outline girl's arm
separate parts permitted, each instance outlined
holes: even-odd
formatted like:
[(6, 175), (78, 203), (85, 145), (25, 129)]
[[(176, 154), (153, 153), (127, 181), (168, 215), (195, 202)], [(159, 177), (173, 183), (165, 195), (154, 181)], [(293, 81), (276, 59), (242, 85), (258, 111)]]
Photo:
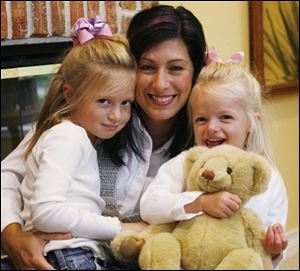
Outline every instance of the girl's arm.
[(281, 176), (277, 169), (273, 168), (272, 171), (271, 180), (268, 186), (268, 190), (264, 193), (255, 197), (251, 198), (249, 202), (244, 206), (251, 209), (257, 213), (261, 219), (266, 229), (266, 231), (263, 243), (265, 249), (272, 255), (273, 261), (273, 267), (276, 268), (280, 262), (283, 257), (283, 252), (287, 246), (287, 240), (285, 236), (285, 229), (287, 220), (288, 210), (288, 201), (285, 186)]
[(157, 174), (142, 196), (140, 208), (141, 208), (141, 217), (147, 222), (151, 224), (169, 223), (170, 222), (190, 219), (204, 212), (216, 217), (226, 217), (232, 214), (240, 208), (240, 201), (239, 197), (225, 191), (214, 193), (205, 193), (198, 191), (194, 191), (184, 192), (186, 188), (185, 181), (183, 174), (183, 167), (186, 156), (186, 152), (184, 152), (162, 165)]
[(184, 209), (184, 205), (193, 201), (202, 193), (198, 191), (192, 192), (185, 192), (185, 181), (183, 175), (183, 168), (186, 152), (183, 152), (161, 166), (156, 176), (143, 194), (140, 203), (141, 216), (143, 220), (151, 224), (169, 223), (178, 220), (183, 220), (191, 218), (197, 215), (197, 213), (186, 213)]
[(100, 184), (96, 152), (91, 143), (84, 129), (68, 122), (53, 127), (52, 130), (45, 134), (36, 145), (33, 151), (33, 156), (28, 158), (28, 162), (35, 177), (31, 179), (26, 179), (26, 187), (22, 187), (22, 193), (27, 196), (24, 199), (26, 208), (27, 202), (31, 212), (30, 221), (34, 227), (38, 230), (46, 232), (69, 232), (75, 237), (80, 237), (105, 240), (111, 240), (121, 229), (121, 225), (119, 219), (115, 217), (109, 217), (100, 215), (105, 205), (104, 200), (100, 198)]

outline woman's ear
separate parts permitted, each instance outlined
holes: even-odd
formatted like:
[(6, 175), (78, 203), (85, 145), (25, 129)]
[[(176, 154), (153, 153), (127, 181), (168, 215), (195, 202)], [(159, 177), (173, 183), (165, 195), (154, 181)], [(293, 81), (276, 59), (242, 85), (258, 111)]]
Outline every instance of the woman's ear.
[(71, 85), (67, 84), (64, 84), (63, 87), (63, 94), (67, 102), (69, 102), (73, 96), (73, 87), (72, 89)]

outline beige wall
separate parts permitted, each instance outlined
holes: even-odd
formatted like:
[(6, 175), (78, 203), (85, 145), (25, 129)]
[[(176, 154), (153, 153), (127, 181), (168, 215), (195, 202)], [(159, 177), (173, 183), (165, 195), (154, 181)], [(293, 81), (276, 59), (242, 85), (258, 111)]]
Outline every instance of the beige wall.
[[(272, 141), (277, 162), (278, 167), (284, 179), (288, 193), (289, 203), (289, 212), (288, 217), (287, 230), (291, 230), (299, 227), (299, 165), (299, 123), (299, 93), (284, 95), (278, 95), (269, 99), (273, 116), (268, 128), (272, 131)], [(200, 20), (204, 29), (207, 41), (208, 47), (215, 47), (222, 59), (225, 59), (233, 53), (240, 50), (244, 51), (246, 56), (243, 62), (245, 66), (249, 66), (249, 34), (248, 11), (248, 5), (247, 1), (192, 1), (161, 1), (158, 3), (177, 6), (182, 5), (193, 12)]]

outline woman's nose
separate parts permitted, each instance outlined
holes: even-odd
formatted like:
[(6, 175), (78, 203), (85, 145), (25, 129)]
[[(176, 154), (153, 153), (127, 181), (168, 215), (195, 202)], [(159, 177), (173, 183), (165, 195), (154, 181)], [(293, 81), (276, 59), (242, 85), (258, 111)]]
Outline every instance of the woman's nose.
[(154, 90), (158, 91), (166, 89), (169, 87), (169, 76), (167, 72), (163, 70), (158, 70), (158, 71), (155, 75), (153, 84)]

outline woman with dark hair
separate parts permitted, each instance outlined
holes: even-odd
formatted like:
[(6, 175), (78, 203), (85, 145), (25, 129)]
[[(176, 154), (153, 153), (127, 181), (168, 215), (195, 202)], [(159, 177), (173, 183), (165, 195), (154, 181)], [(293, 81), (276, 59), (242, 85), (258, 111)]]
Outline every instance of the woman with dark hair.
[[(157, 172), (160, 166), (183, 150), (187, 142), (188, 132), (188, 122), (186, 108), (191, 89), (204, 63), (206, 44), (202, 26), (195, 16), (189, 11), (183, 7), (157, 6), (140, 12), (134, 16), (129, 26), (127, 35), (131, 50), (136, 59), (138, 67), (137, 71), (136, 94), (132, 119), (134, 131), (134, 142), (138, 149), (132, 152), (128, 147), (122, 154), (123, 166), (112, 156), (114, 145), (114, 138), (97, 146), (99, 172), (101, 180), (101, 196), (105, 200), (106, 208), (102, 214), (117, 217), (120, 221), (136, 223), (136, 229), (143, 229), (148, 225), (141, 220), (139, 213), (139, 199)], [(26, 136), (17, 149), (1, 163), (1, 192), (2, 196), (1, 243), (3, 248), (17, 267), (21, 269), (50, 269), (42, 254), (44, 245), (50, 240), (71, 238), (68, 234), (53, 234), (37, 232), (22, 232), (22, 221), (19, 215), (22, 208), (22, 203), (18, 190), (26, 171), (23, 160), (24, 148), (28, 143), (30, 136)], [(101, 265), (106, 265), (108, 258), (104, 259)], [(105, 253), (104, 257), (109, 255), (108, 250), (104, 249)]]

